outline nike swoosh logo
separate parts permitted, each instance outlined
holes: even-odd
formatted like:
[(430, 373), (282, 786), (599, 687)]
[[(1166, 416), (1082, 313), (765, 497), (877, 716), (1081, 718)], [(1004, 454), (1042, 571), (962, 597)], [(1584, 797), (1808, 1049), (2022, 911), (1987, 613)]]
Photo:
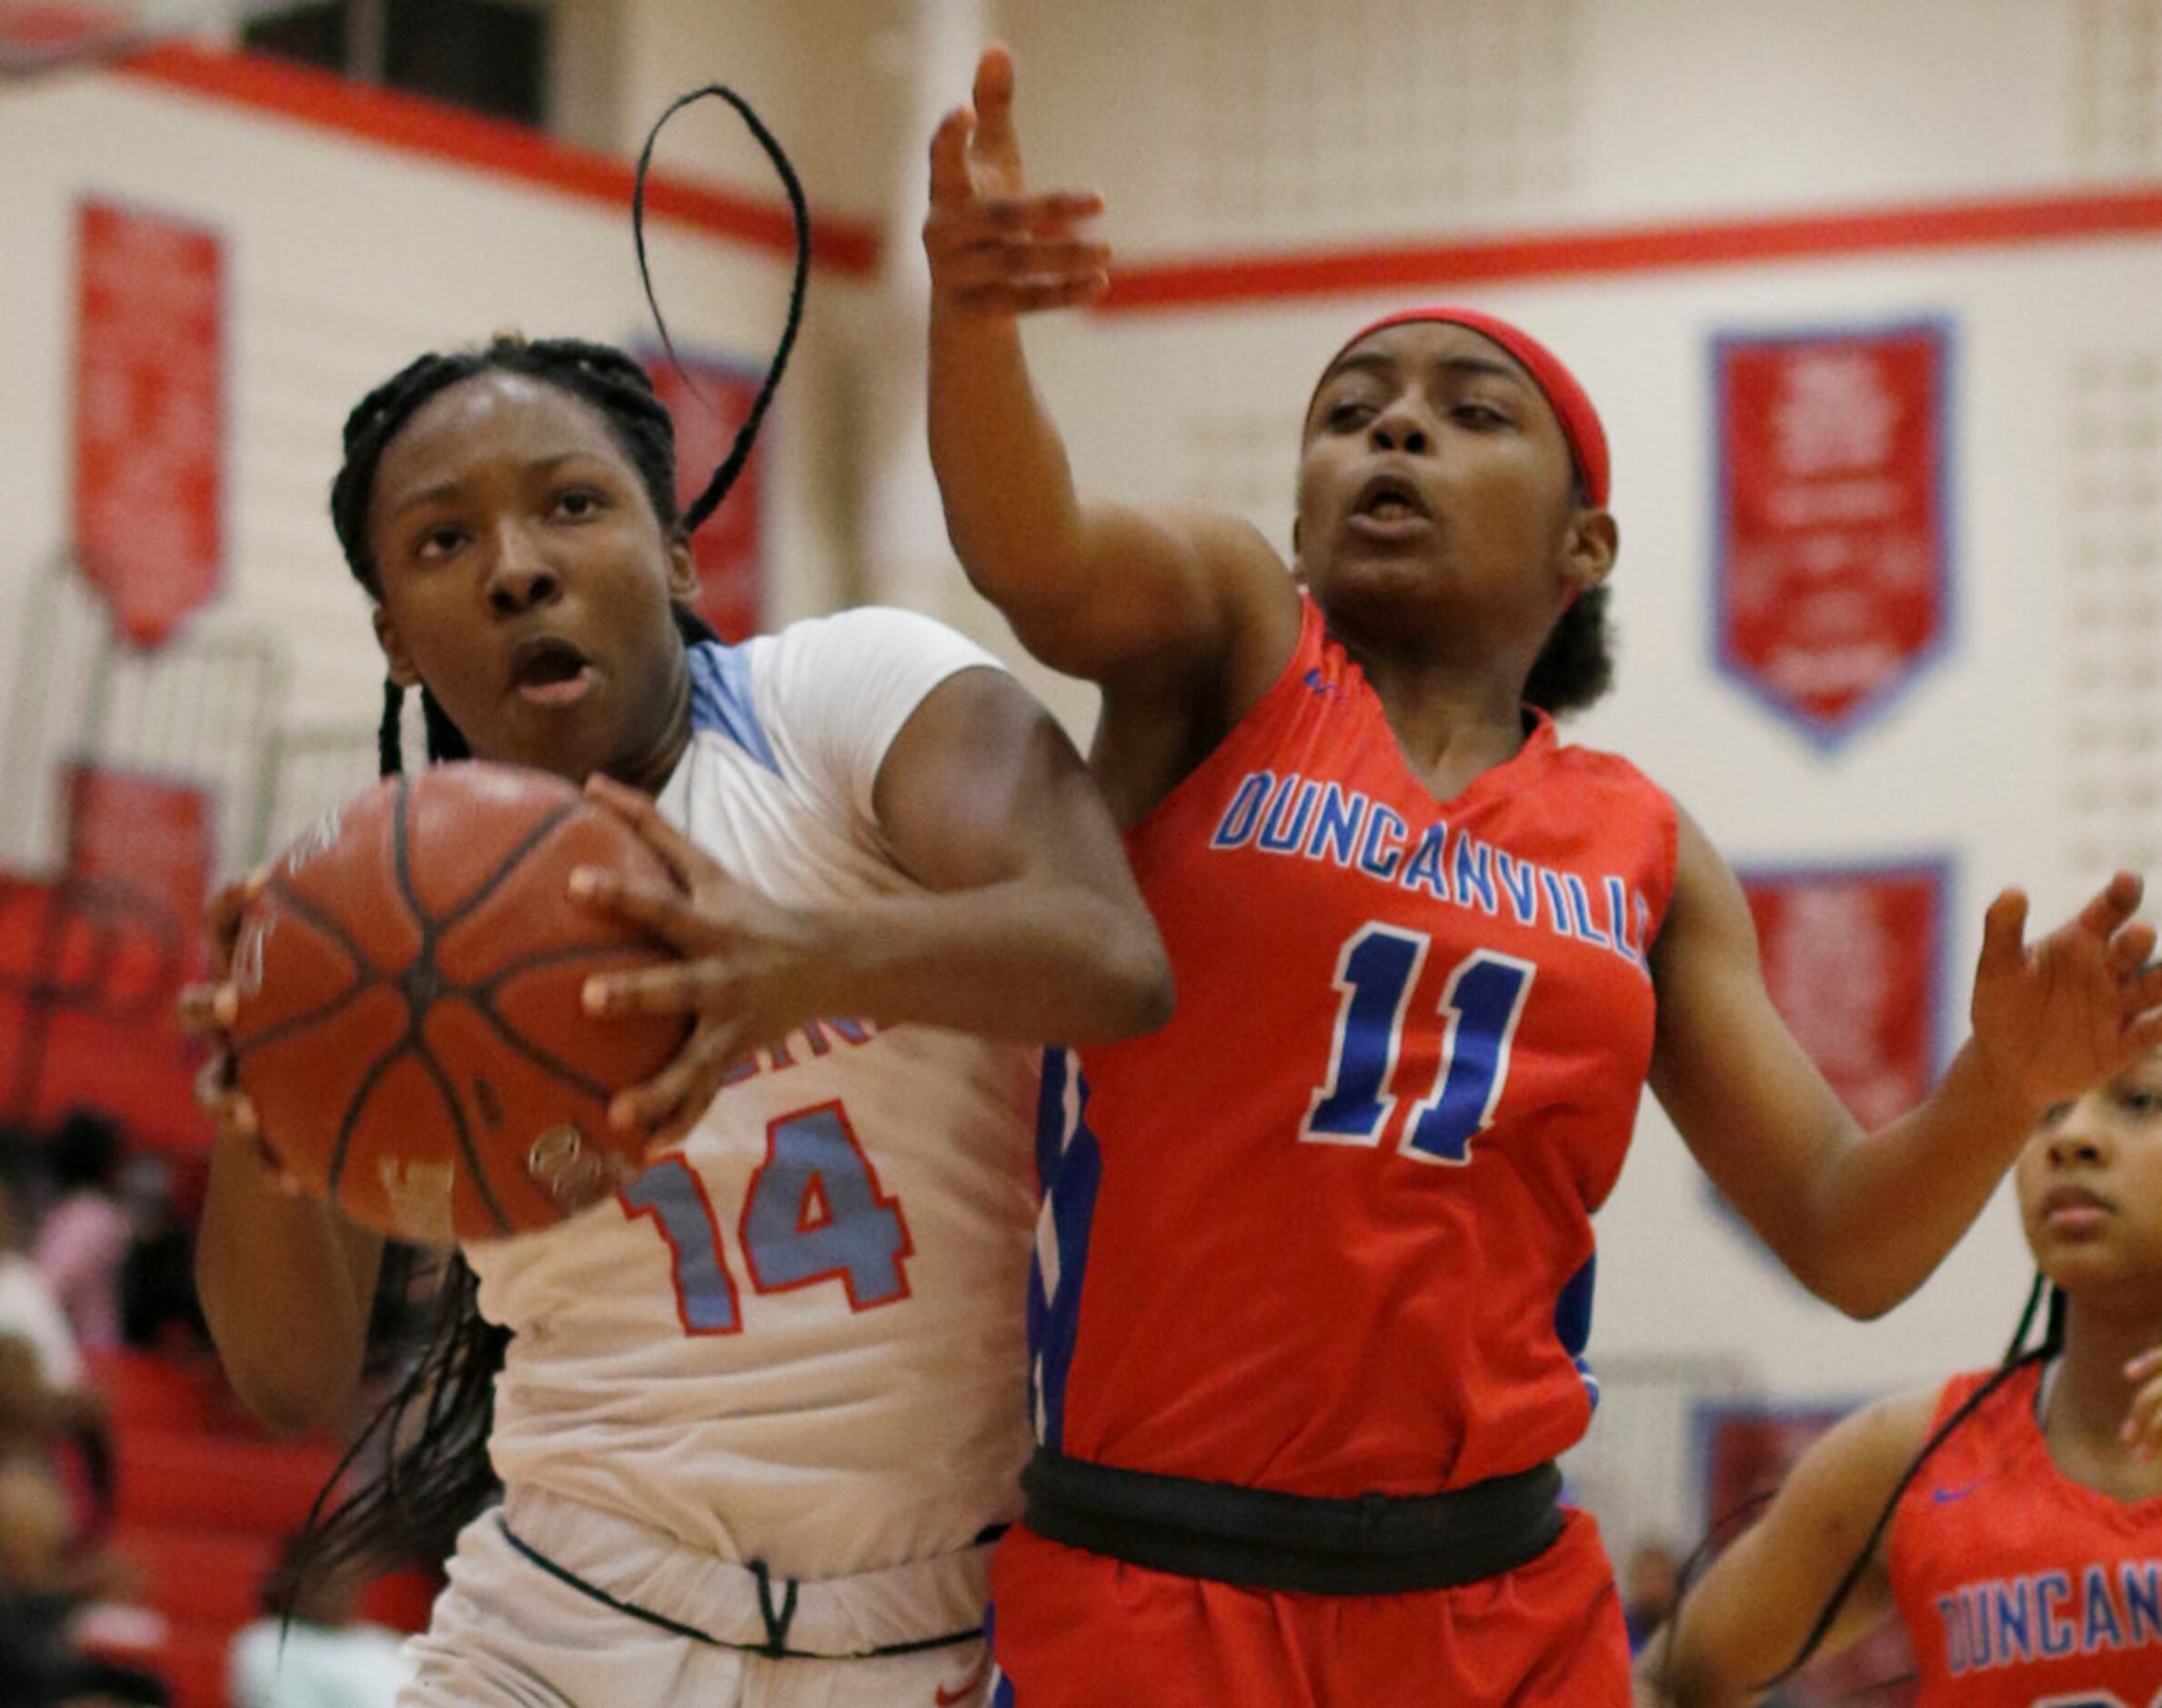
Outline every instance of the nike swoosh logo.
[(1939, 1504), (1950, 1503), (1964, 1498), (1981, 1486), (1985, 1479), (1979, 1479), (1975, 1482), (1956, 1489), (1936, 1487), (1932, 1490), (1933, 1503)]
[(940, 1708), (953, 1708), (957, 1704), (972, 1700), (988, 1676), (990, 1661), (988, 1653), (980, 1657), (970, 1674), (959, 1685), (951, 1688), (940, 1687), (936, 1692), (934, 1701)]

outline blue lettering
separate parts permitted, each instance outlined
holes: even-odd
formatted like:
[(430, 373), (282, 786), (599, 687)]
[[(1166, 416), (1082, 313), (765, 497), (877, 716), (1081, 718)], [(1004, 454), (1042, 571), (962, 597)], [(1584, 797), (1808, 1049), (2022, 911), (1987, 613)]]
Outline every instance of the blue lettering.
[(2039, 1644), (2044, 1656), (2056, 1657), (2072, 1653), (2078, 1647), (2077, 1635), (2071, 1617), (2052, 1605), (2053, 1601), (2070, 1601), (2074, 1588), (2067, 1573), (2053, 1571), (2036, 1578), (2036, 1606), (2041, 1628)]
[(1490, 916), (1497, 911), (1498, 901), (1492, 871), (1493, 849), (1471, 836), (1460, 834), (1456, 839), (1453, 869), (1456, 895), (1461, 904), (1468, 906), (1474, 900)]
[(1404, 870), (1401, 884), (1407, 889), (1423, 889), (1441, 900), (1451, 900), (1445, 869), (1448, 829), (1445, 823), (1437, 822), (1424, 831)]
[[(1304, 835), (1321, 786), (1312, 781), (1302, 781), (1294, 774), (1285, 778), (1257, 841), (1262, 850), (1273, 853), (1289, 853), (1296, 851)], [(1293, 819), (1287, 829), (1283, 820), (1287, 805), (1293, 809)]]
[(2129, 1639), (2134, 1647), (2162, 1639), (2162, 1566), (2150, 1562), (2142, 1567), (2127, 1562), (2121, 1569), (2121, 1580), (2129, 1614)]
[(1559, 877), (1552, 871), (1541, 869), (1539, 874), (1551, 907), (1554, 929), (1561, 936), (1574, 938), (1576, 934), (1571, 927), (1566, 897)]
[(1526, 925), (1536, 924), (1538, 914), (1536, 879), (1537, 868), (1528, 862), (1520, 862), (1507, 851), (1497, 849), (1495, 857), (1502, 888), (1509, 901), (1512, 912), (1517, 923)]
[(2095, 1565), (2087, 1569), (2082, 1580), (2087, 1609), (2082, 1647), (2089, 1653), (2106, 1649), (2122, 1649), (2125, 1641), (2122, 1622), (2114, 1606), (2109, 1581), (2106, 1570)]
[(1393, 810), (1377, 803), (1369, 817), (1367, 832), (1359, 860), (1360, 869), (1370, 876), (1386, 881), (1393, 877), (1403, 858), (1402, 844), (1408, 836), (1408, 827), (1403, 819)]
[(1262, 806), (1274, 779), (1272, 773), (1264, 771), (1247, 775), (1236, 789), (1211, 841), (1211, 848), (1224, 849), (1238, 848), (1251, 839), (1259, 819)]
[(1590, 900), (1584, 879), (1576, 874), (1568, 874), (1564, 880), (1570, 897), (1572, 911), (1577, 929), (1577, 935), (1594, 946), (1611, 949), (1614, 946), (1613, 939), (1597, 929), (1590, 919)]
[(1636, 938), (1633, 941), (1630, 930), (1631, 913), (1624, 882), (1620, 877), (1609, 875), (1603, 879), (1603, 886), (1610, 918), (1613, 921), (1619, 952), (1640, 968), (1646, 966), (1642, 938), (1642, 920), (1638, 919)]
[(1354, 792), (1347, 796), (1340, 784), (1329, 782), (1322, 798), (1320, 816), (1306, 850), (1308, 858), (1327, 858), (1341, 868), (1352, 865), (1368, 802), (1364, 795)]
[(1949, 1676), (1957, 1677), (1965, 1672), (1968, 1663), (1966, 1625), (1960, 1603), (1956, 1595), (1936, 1598), (1936, 1606), (1944, 1630), (1946, 1673)]
[(1996, 1582), (1994, 1598), (1996, 1619), (1999, 1630), (1999, 1663), (2009, 1663), (2016, 1660), (2031, 1661), (2034, 1657), (2027, 1579)]

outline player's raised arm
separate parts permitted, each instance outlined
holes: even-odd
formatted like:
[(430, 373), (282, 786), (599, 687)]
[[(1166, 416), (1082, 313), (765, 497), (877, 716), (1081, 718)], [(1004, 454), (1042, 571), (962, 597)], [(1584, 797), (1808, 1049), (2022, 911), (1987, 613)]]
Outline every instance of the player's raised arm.
[(2106, 1078), (2162, 1040), (2162, 971), (2140, 970), (2155, 941), (2152, 928), (2132, 919), (2142, 892), (2137, 879), (2122, 873), (2074, 919), (2030, 946), (2023, 940), (2025, 900), (2010, 891), (1989, 909), (1972, 1001), (1973, 1033), (1930, 1098), (1872, 1134), (1859, 1128), (1777, 1015), (1765, 986), (1753, 923), (1738, 883), (1700, 829), (1684, 817), (1675, 899), (1652, 953), (1660, 1010), (1650, 1083), (1705, 1172), (1805, 1286), (1855, 1317), (1875, 1317), (1904, 1301), (1925, 1281), (1978, 1214), (2045, 1108)]
[(951, 541), (973, 585), (1002, 609), (1024, 646), (1051, 667), (1100, 682), (1162, 660), (1182, 674), (1216, 674), (1259, 628), (1262, 645), (1287, 654), (1298, 617), (1285, 568), (1257, 529), (1230, 516), (1196, 509), (1141, 510), (1078, 496), (1062, 439), (1028, 372), (1019, 316), (1091, 303), (1106, 288), (1110, 250), (1083, 228), (1102, 204), (1094, 193), (1028, 190), (1012, 114), (1013, 65), (1005, 49), (994, 45), (981, 55), (971, 108), (948, 114), (930, 144), (930, 206), (923, 235), (931, 274), (929, 393), (930, 442)]
[[(1843, 1421), (1807, 1449), (1764, 1513), (1685, 1593), (1669, 1624), (1655, 1634), (1637, 1662), (1636, 1680), (1639, 1708), (1734, 1708), (1757, 1699), (1757, 1686), (1777, 1675), (1797, 1657), (1819, 1616), (1870, 1541), (1870, 1532), (1928, 1432), (1936, 1393), (1925, 1391), (1875, 1404)], [(1817, 1653), (1831, 1654), (1857, 1640), (1894, 1611), (1880, 1542), (1819, 1644)]]

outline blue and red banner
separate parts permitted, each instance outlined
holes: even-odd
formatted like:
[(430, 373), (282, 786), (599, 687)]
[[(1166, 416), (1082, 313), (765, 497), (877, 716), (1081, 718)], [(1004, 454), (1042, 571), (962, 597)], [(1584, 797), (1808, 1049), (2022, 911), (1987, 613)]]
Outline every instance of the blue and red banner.
[(1917, 862), (1874, 868), (1847, 866), (1742, 870), (1738, 873), (1756, 928), (1765, 983), (1775, 1008), (1864, 1128), (1877, 1128), (1918, 1102), (1935, 1080), (1940, 1056), (1950, 889), (1949, 866), (1942, 862)]
[(1877, 329), (1718, 338), (1714, 354), (1717, 430), (1716, 651), (1722, 669), (1819, 746), (1835, 746), (1914, 679), (1946, 638), (1951, 618), (1949, 337), (1941, 324), (1921, 323)]

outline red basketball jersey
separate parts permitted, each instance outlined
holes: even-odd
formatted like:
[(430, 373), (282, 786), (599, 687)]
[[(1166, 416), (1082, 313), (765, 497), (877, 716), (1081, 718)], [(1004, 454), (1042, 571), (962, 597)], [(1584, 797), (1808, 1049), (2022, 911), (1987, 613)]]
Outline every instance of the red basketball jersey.
[[(1945, 1440), (1904, 1494), (1895, 1513), (1886, 1558), (1892, 1588), (1916, 1655), (1921, 1684), (1916, 1708), (2028, 1708), (2042, 1703), (2074, 1708), (2162, 1708), (2162, 1498), (2127, 1504), (2067, 1479), (2056, 1469), (2036, 1420), (2037, 1365), (2015, 1374)], [(1956, 1377), (1942, 1392), (1933, 1429), (1986, 1381), (1989, 1371)]]
[(1654, 1004), (1645, 956), (1674, 888), (1677, 816), (1668, 798), (1624, 760), (1559, 744), (1541, 717), (1519, 753), (1442, 802), (1409, 770), (1373, 689), (1308, 602), (1296, 653), (1278, 680), (1209, 759), (1128, 836), (1129, 854), (1171, 953), (1178, 1006), (1165, 1030), (1049, 1064), (1040, 1159), (1047, 1190), (1032, 1307), (1038, 1432), (1057, 1451), (1118, 1466), (1324, 1497), (1433, 1492), (1535, 1466), (1581, 1437), (1596, 1395), (1584, 1366), (1594, 1247), (1590, 1220), (1620, 1170), (1653, 1047)]

